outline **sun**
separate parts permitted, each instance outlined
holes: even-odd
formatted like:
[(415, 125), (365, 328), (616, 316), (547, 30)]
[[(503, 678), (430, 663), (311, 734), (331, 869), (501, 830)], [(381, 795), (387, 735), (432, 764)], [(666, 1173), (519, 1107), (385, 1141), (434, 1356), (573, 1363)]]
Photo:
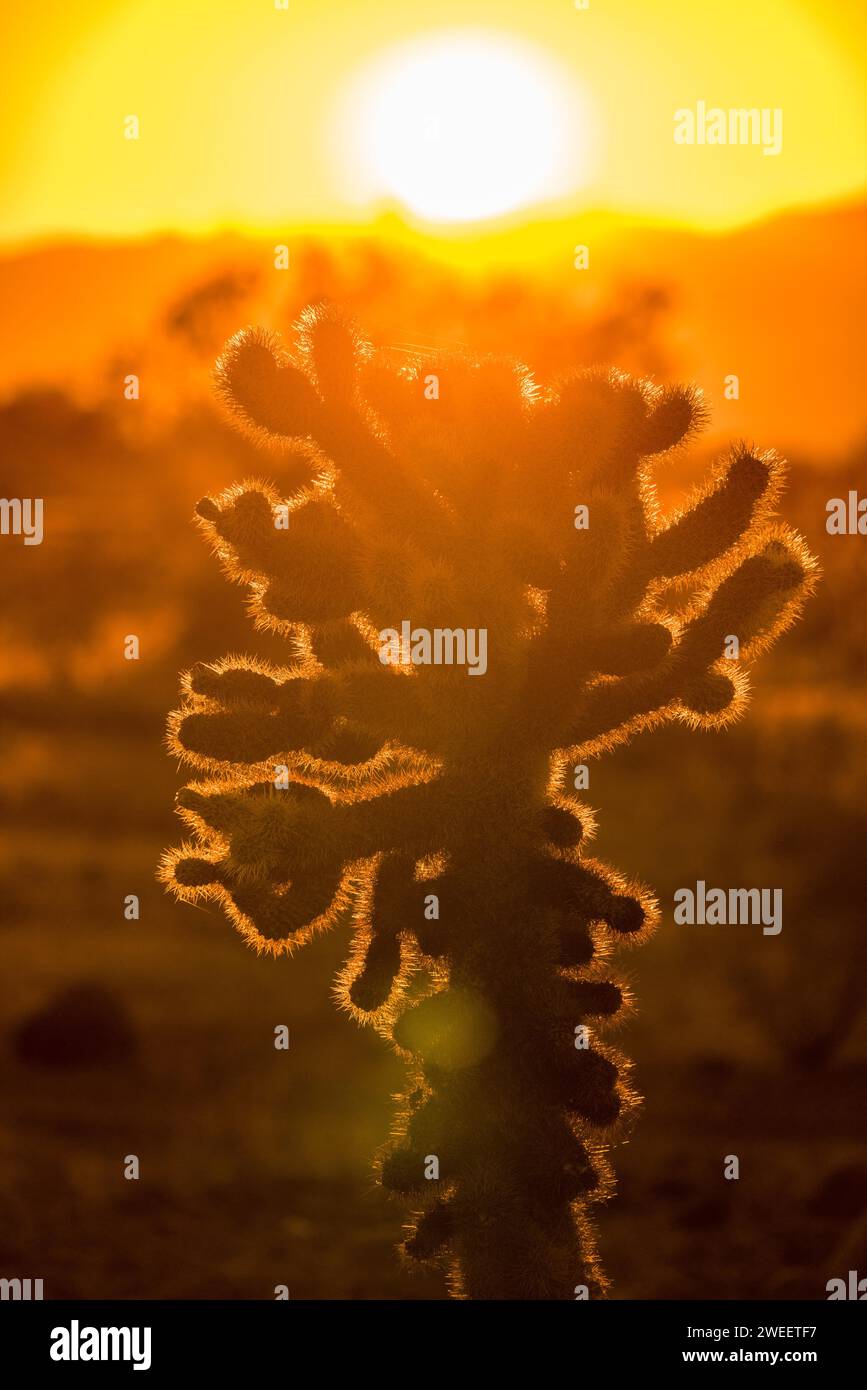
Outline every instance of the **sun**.
[(369, 64), (350, 85), (342, 105), (341, 124), (358, 200), (393, 199), (423, 220), (436, 223), (481, 221), (576, 192), (588, 179), (593, 149), (593, 124), (586, 93), (550, 59), (529, 45), (494, 33), (454, 32), (421, 38), (392, 49)]

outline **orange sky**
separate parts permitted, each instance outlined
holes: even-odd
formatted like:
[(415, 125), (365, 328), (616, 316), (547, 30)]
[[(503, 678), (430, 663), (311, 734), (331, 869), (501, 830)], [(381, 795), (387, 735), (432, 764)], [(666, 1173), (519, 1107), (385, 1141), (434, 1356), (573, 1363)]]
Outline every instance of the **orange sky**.
[[(485, 77), (478, 107), (488, 125), (472, 133), (486, 171), (498, 157), (504, 165), (488, 201), (526, 216), (594, 208), (708, 228), (736, 225), (784, 208), (857, 196), (865, 188), (867, 7), (855, 0), (734, 0), (713, 6), (694, 0), (592, 0), (583, 12), (570, 0), (349, 0), (289, 0), (285, 11), (264, 0), (45, 0), (11, 15), (4, 54), (0, 101), (5, 128), (16, 132), (0, 158), (0, 238), (17, 244), (62, 233), (128, 236), (167, 230), (198, 233), (231, 226), (245, 231), (364, 220), (386, 201), (417, 221), (438, 208), (448, 220), (472, 218), (487, 202), (472, 198), (472, 165), (452, 188), (453, 167), (465, 154), (447, 149), (445, 169), (426, 168), (426, 121), (466, 124), (459, 90), (437, 110), (438, 72), (451, 84), (451, 67), (431, 67), (430, 54), (464, 42), (469, 30), (482, 55), (508, 50), (515, 58), (522, 121), (515, 123), (510, 75)], [(779, 108), (783, 113), (784, 149), (770, 158), (759, 147), (678, 147), (673, 138), (673, 112), (701, 101), (709, 106)], [(557, 147), (559, 164), (533, 185), (531, 155)], [(400, 86), (407, 42), (421, 77)], [(139, 140), (124, 140), (123, 122), (132, 113), (141, 121)], [(387, 99), (377, 127), (372, 106), (384, 90)]]

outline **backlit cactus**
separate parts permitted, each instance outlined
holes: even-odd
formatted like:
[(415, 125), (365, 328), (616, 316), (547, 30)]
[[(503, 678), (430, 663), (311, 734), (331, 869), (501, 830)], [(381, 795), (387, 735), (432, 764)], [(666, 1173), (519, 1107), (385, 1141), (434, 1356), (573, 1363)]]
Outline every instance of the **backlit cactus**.
[[(593, 816), (575, 793), (573, 768), (670, 719), (717, 729), (743, 711), (749, 662), (792, 620), (813, 581), (814, 563), (797, 534), (771, 519), (782, 477), (778, 459), (740, 447), (673, 519), (658, 515), (652, 464), (702, 423), (698, 393), (636, 381), (616, 372), (581, 372), (544, 391), (520, 365), (460, 356), (390, 361), (331, 309), (305, 311), (291, 354), (272, 333), (249, 329), (230, 340), (217, 366), (218, 390), (237, 423), (268, 447), (271, 472), (304, 463), (306, 479), (289, 492), (253, 480), (198, 505), (199, 522), (232, 578), (248, 586), (255, 624), (288, 639), (286, 666), (230, 657), (185, 675), (182, 707), (170, 718), (170, 747), (198, 776), (177, 798), (192, 839), (164, 859), (162, 878), (182, 900), (219, 900), (240, 932), (257, 950), (280, 956), (342, 918), (352, 925), (352, 949), (335, 986), (339, 1006), (388, 1037), (408, 1062), (409, 1082), (377, 1171), (385, 1187), (405, 1196), (414, 1217), (406, 1254), (445, 1262), (453, 1294), (473, 1298), (571, 1298), (606, 1294), (589, 1212), (613, 1187), (605, 1149), (636, 1103), (624, 1059), (600, 1038), (629, 1002), (609, 963), (615, 949), (643, 941), (657, 918), (653, 898), (588, 855)], [(416, 630), (487, 631), (485, 676), (472, 680), (466, 665), (383, 664), (380, 633), (409, 621)], [(740, 659), (723, 655), (734, 635)]]

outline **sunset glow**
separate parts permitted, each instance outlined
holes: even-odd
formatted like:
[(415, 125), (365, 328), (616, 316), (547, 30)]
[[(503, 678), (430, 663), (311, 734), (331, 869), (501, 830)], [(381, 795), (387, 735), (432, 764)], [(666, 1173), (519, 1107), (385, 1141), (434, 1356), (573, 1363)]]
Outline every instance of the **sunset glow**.
[[(199, 234), (230, 227), (244, 232), (370, 223), (384, 206), (439, 227), (501, 217), (528, 208), (561, 216), (594, 209), (712, 229), (737, 226), (783, 209), (856, 196), (864, 186), (865, 96), (857, 74), (867, 23), (862, 7), (781, 0), (732, 0), (719, 13), (688, 0), (671, 0), (659, 7), (633, 0), (578, 9), (567, 0), (441, 0), (437, 6), (396, 6), (392, 0), (335, 0), (330, 6), (208, 0), (85, 0), (74, 6), (32, 6), (11, 17), (4, 47), (0, 113), (15, 136), (0, 154), (1, 235), (7, 242), (67, 232), (92, 236), (135, 236), (164, 231)], [(783, 111), (785, 139), (780, 157), (767, 160), (756, 148), (690, 149), (673, 141), (673, 113), (703, 101), (709, 107), (769, 107)], [(140, 117), (140, 139), (124, 139), (124, 118)]]
[(580, 90), (546, 57), (494, 34), (460, 32), (437, 36), (395, 49), (371, 65), (351, 86), (343, 105), (341, 135), (347, 156), (347, 179), (357, 169), (362, 197), (392, 196), (413, 213), (432, 222), (461, 222), (492, 217), (578, 190), (586, 183), (593, 139), (592, 116)]

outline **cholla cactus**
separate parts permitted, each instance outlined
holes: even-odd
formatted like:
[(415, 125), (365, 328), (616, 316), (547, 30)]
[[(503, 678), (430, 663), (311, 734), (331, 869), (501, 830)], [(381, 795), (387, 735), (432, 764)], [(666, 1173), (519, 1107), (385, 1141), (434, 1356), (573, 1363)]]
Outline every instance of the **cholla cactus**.
[[(629, 1002), (609, 963), (615, 949), (644, 940), (657, 920), (653, 897), (587, 855), (593, 814), (576, 796), (573, 768), (670, 719), (704, 730), (728, 724), (745, 707), (748, 663), (792, 620), (813, 580), (814, 564), (798, 535), (770, 519), (782, 476), (778, 459), (741, 447), (672, 520), (659, 518), (650, 462), (686, 438), (702, 420), (698, 393), (636, 381), (616, 372), (581, 372), (545, 392), (515, 363), (457, 357), (391, 364), (330, 309), (305, 311), (292, 356), (272, 333), (249, 328), (230, 340), (217, 366), (218, 391), (239, 425), (272, 450), (272, 461), (303, 451), (308, 482), (290, 495), (254, 480), (198, 504), (199, 522), (232, 579), (247, 585), (256, 626), (287, 637), (292, 657), (284, 668), (241, 657), (196, 667), (183, 678), (183, 707), (170, 718), (170, 749), (200, 775), (177, 797), (193, 839), (166, 857), (161, 876), (181, 900), (219, 900), (242, 936), (259, 951), (282, 956), (345, 916), (354, 940), (335, 992), (340, 1007), (389, 1038), (410, 1067), (392, 1138), (376, 1162), (382, 1185), (408, 1198), (414, 1216), (406, 1254), (445, 1262), (453, 1295), (474, 1298), (575, 1298), (576, 1286), (605, 1295), (589, 1211), (613, 1186), (605, 1151), (637, 1103), (624, 1059), (599, 1037)], [(385, 663), (382, 633), (407, 621), (414, 631), (488, 632), (487, 670), (473, 679), (466, 664)], [(740, 661), (723, 658), (729, 637), (738, 637)]]

